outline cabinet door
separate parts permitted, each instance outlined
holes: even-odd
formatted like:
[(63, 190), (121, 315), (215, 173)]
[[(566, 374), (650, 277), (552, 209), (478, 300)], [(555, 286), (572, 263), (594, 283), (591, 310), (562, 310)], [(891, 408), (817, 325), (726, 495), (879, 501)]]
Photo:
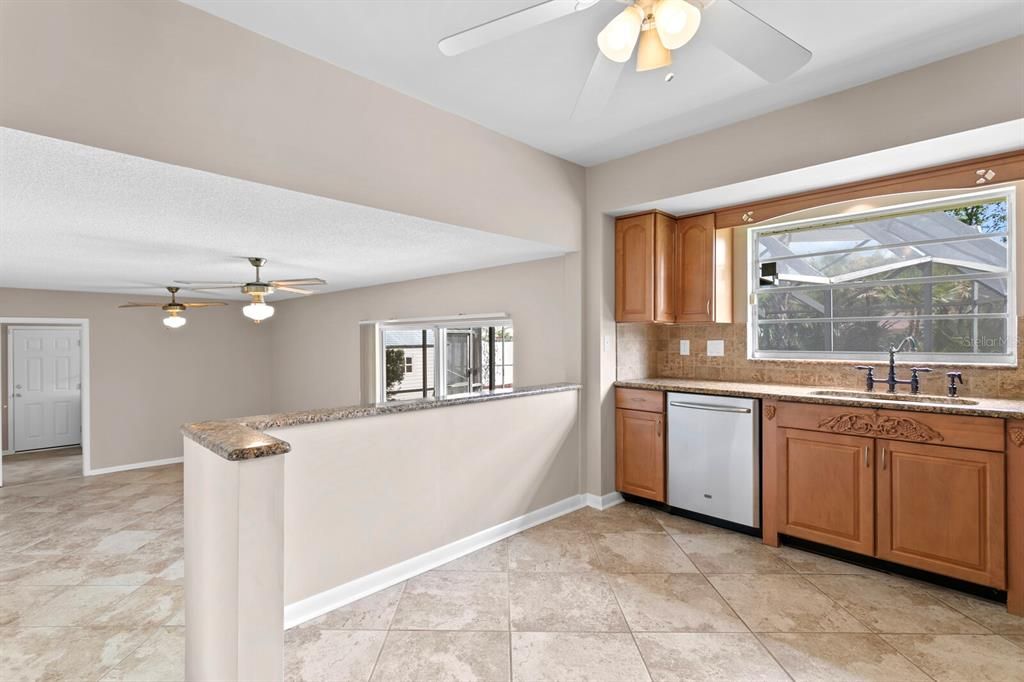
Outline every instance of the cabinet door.
[(615, 241), (616, 320), (620, 322), (649, 322), (654, 320), (655, 306), (654, 279), (655, 255), (655, 217), (653, 213), (616, 220)]
[(868, 555), (874, 552), (874, 482), (873, 478), (874, 440), (863, 437), (781, 428), (778, 457), (779, 532)]
[(1005, 475), (1003, 454), (952, 447), (880, 440), (877, 445), (879, 454), (876, 470), (878, 515), (877, 524), (878, 558), (998, 588), (1005, 588)]
[(732, 322), (732, 235), (731, 230), (716, 231), (714, 213), (678, 219), (676, 233), (676, 277), (678, 282), (676, 322)]
[(622, 409), (616, 409), (616, 486), (617, 490), (653, 500), (665, 502), (664, 414)]

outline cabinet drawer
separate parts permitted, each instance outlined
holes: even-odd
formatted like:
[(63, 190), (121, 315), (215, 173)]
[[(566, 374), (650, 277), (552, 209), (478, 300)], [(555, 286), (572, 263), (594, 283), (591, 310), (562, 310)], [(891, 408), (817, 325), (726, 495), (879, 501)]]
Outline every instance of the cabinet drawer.
[(665, 393), (662, 391), (624, 388), (616, 388), (615, 397), (615, 404), (616, 408), (663, 413), (665, 409)]
[(801, 403), (783, 402), (778, 405), (778, 425), (784, 427), (937, 445), (1003, 452), (1005, 448), (1004, 422), (1000, 419), (958, 415), (923, 413), (906, 410), (876, 409)]

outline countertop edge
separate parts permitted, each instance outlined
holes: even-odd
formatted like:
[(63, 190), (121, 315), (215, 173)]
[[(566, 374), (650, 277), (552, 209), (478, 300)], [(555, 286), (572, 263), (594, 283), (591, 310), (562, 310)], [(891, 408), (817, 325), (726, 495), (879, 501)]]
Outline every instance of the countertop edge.
[(779, 384), (744, 384), (740, 382), (724, 382), (684, 379), (658, 378), (646, 378), (633, 380), (619, 380), (613, 383), (617, 387), (647, 390), (676, 391), (700, 394), (769, 399), (814, 404), (881, 409), (887, 409), (925, 413), (988, 417), (1016, 420), (1024, 420), (1024, 402), (997, 398), (971, 398), (979, 401), (979, 405), (968, 405), (928, 404), (864, 399), (852, 397), (812, 395), (810, 391), (823, 390), (815, 387)]
[(437, 400), (394, 401), (382, 403), (263, 415), (186, 424), (180, 427), (182, 435), (229, 461), (239, 461), (283, 454), (291, 451), (290, 444), (264, 432), (270, 429), (281, 428), (434, 409), (568, 391), (581, 390), (581, 385), (573, 383), (554, 383), (498, 391), (491, 393), (480, 393)]

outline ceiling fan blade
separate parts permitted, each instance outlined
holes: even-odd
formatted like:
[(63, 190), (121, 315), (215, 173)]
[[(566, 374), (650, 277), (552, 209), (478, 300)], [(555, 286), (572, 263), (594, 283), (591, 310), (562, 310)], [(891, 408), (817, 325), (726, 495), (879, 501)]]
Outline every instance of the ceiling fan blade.
[(214, 285), (207, 286), (197, 282), (198, 285), (192, 285), (188, 287), (190, 290), (197, 291), (228, 289), (240, 289), (246, 285), (242, 284)]
[(311, 277), (309, 278), (302, 278), (279, 280), (272, 280), (268, 283), (276, 288), (280, 288), (285, 286), (300, 285), (321, 285), (326, 284), (326, 281), (320, 278)]
[(228, 304), (225, 302), (189, 302), (185, 303), (181, 303), (187, 308), (197, 308), (217, 306), (224, 306)]
[(750, 12), (730, 0), (717, 0), (705, 10), (700, 31), (718, 47), (734, 59), (767, 81), (778, 82), (795, 73), (812, 58), (811, 52)]
[(594, 118), (603, 111), (609, 100), (625, 64), (612, 61), (598, 51), (597, 55), (584, 85), (578, 97), (571, 116), (571, 120), (578, 121)]
[(167, 303), (148, 303), (144, 304), (136, 303), (119, 304), (118, 308), (130, 308), (151, 307), (155, 307), (160, 308)]
[(241, 283), (229, 281), (189, 281), (175, 280), (175, 283), (190, 286), (205, 286), (228, 285), (240, 287), (245, 285)]
[(313, 294), (314, 292), (308, 290), (285, 286), (275, 285), (275, 289), (278, 291), (282, 291), (307, 295)]
[(484, 23), (448, 36), (439, 41), (438, 47), (445, 56), (454, 56), (504, 38), (519, 32), (588, 8), (596, 4), (597, 0), (549, 0), (544, 2)]

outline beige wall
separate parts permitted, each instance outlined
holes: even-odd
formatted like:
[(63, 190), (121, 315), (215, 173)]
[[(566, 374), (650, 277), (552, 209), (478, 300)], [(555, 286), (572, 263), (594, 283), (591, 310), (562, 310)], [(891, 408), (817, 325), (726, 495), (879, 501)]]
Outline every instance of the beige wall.
[(123, 0), (6, 0), (0, 4), (0, 93), (0, 125), (138, 156), (462, 226), (548, 242), (570, 249), (580, 248), (585, 170), (181, 3), (170, 0), (127, 1)]
[(615, 378), (615, 347), (601, 340), (615, 338), (614, 305), (613, 222), (608, 213), (630, 206), (745, 181), (1024, 117), (1024, 85), (1019, 64), (1024, 63), (1024, 38), (1015, 38), (871, 83), (593, 167), (587, 171), (587, 205), (584, 230), (584, 442), (586, 491), (601, 494), (614, 489), (614, 433), (611, 388)]
[(91, 467), (97, 469), (182, 456), (179, 426), (185, 422), (262, 413), (270, 410), (270, 373), (267, 367), (270, 350), (269, 324), (258, 327), (242, 317), (239, 306), (190, 312), (187, 326), (173, 331), (162, 325), (160, 310), (120, 310), (116, 306), (129, 300), (144, 300), (148, 297), (0, 288), (0, 317), (38, 317), (87, 318), (89, 322), (91, 434)]
[(360, 321), (436, 316), (447, 317), (461, 313), (507, 313), (512, 317), (516, 336), (515, 382), (518, 386), (577, 380), (579, 364), (578, 341), (578, 299), (573, 282), (577, 256), (567, 256), (526, 263), (297, 299), (280, 304), (271, 324), (266, 325), (272, 331), (271, 365), (274, 410), (287, 411), (360, 403), (361, 366)]
[(272, 430), (271, 434), (292, 444), (292, 451), (284, 456), (284, 523), (285, 569), (284, 603), (289, 605), (580, 493), (578, 458), (578, 391), (573, 390), (468, 405)]

